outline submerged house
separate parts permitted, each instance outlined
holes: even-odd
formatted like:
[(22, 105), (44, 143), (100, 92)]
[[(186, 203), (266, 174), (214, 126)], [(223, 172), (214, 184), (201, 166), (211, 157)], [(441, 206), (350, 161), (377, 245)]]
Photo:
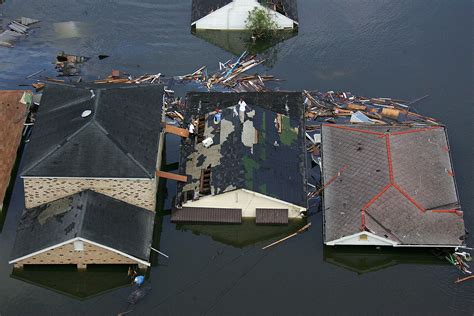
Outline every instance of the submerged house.
[(276, 24), (278, 29), (290, 29), (297, 28), (298, 23), (297, 0), (205, 0), (193, 0), (192, 5), (191, 24), (193, 28), (198, 29), (227, 30), (246, 30), (246, 23), (249, 13), (255, 8), (261, 8), (267, 10)]
[(88, 264), (138, 264), (141, 269), (150, 266), (149, 259), (155, 213), (90, 190), (86, 190), (24, 211), (18, 226), (16, 238), (9, 263), (18, 268), (28, 265), (52, 265), (62, 264), (75, 265), (79, 268), (86, 268)]
[[(303, 103), (302, 94), (297, 92), (271, 92), (266, 93), (191, 93), (187, 95), (186, 119), (197, 121), (196, 136), (182, 141), (179, 174), (187, 176), (187, 182), (179, 184), (176, 200), (176, 207), (170, 219), (174, 222), (213, 223), (242, 223), (242, 217), (255, 218), (257, 224), (287, 224), (289, 218), (301, 218), (307, 207), (306, 172), (306, 154), (303, 121)], [(238, 103), (241, 98), (246, 104), (244, 112)]]
[(322, 126), (322, 166), (324, 190), (323, 197), (324, 227), (324, 243), (331, 246), (338, 245), (370, 245), (404, 247), (456, 247), (464, 244), (465, 228), (456, 187), (446, 132), (444, 126), (399, 126), (329, 125)]
[(162, 147), (161, 118), (163, 87), (156, 85), (78, 85), (50, 84), (45, 88), (30, 141), (27, 145), (23, 170), (21, 175), (24, 181), (25, 204), (28, 209), (89, 189), (149, 210), (155, 211), (157, 185), (156, 172), (159, 167)]

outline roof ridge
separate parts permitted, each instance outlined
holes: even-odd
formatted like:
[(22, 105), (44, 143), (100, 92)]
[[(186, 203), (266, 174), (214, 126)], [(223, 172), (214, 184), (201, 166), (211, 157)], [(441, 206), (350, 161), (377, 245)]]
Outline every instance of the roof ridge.
[(45, 154), (35, 163), (29, 167), (27, 169), (23, 170), (22, 175), (24, 175), (40, 164), (42, 162), (54, 153), (61, 148), (72, 139), (75, 137), (90, 125), (93, 121), (94, 120), (90, 120), (90, 121), (86, 123), (81, 127), (75, 131), (75, 132), (63, 139), (63, 141), (57, 145), (51, 150)]
[(43, 113), (44, 114), (51, 113), (62, 109), (76, 105), (82, 103), (91, 99), (91, 96), (86, 96), (88, 97), (82, 97), (66, 103), (61, 106), (57, 107)]
[(138, 167), (147, 174), (151, 178), (153, 178), (153, 174), (152, 176), (145, 167), (138, 161), (128, 152), (125, 149), (120, 143), (120, 142), (113, 137), (107, 130), (107, 129), (102, 126), (98, 120), (94, 119), (93, 121), (97, 128), (113, 143), (116, 148), (117, 148), (130, 160)]
[(83, 222), (84, 224), (85, 215), (87, 211), (88, 202), (89, 200), (89, 196), (91, 191), (92, 190), (88, 189), (80, 192), (79, 193), (77, 197), (80, 201), (81, 197), (81, 194), (83, 194), (83, 198), (82, 196), (84, 203), (83, 208), (81, 212), (80, 217), (79, 226), (77, 230), (77, 234), (76, 237), (80, 237), (82, 236)]

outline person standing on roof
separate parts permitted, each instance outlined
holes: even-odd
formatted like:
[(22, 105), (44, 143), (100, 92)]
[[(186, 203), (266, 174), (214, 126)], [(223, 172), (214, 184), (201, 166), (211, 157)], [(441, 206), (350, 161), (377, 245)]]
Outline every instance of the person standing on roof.
[(245, 118), (245, 112), (247, 108), (247, 105), (245, 101), (244, 101), (242, 97), (241, 97), (238, 103), (239, 111), (239, 116), (241, 123), (243, 123)]

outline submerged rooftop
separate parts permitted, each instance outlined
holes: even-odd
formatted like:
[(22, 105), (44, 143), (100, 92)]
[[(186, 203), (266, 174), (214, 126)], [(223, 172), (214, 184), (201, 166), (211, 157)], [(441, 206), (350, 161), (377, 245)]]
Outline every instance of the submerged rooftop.
[[(204, 194), (216, 195), (238, 189), (245, 189), (302, 207), (306, 207), (305, 169), (306, 157), (303, 123), (303, 102), (301, 92), (273, 92), (269, 93), (189, 93), (185, 117), (189, 121), (193, 118), (200, 118), (201, 126), (196, 140), (182, 142), (179, 173), (188, 175), (188, 183), (178, 185), (178, 203), (194, 198), (202, 191), (201, 178), (204, 169), (210, 172), (210, 191)], [(243, 121), (239, 116), (237, 104), (241, 96), (249, 106)], [(220, 108), (222, 112), (221, 121), (217, 124), (213, 122), (216, 108)], [(211, 137), (214, 143), (207, 149), (200, 140)]]
[(25, 209), (18, 225), (16, 238), (10, 259), (14, 261), (79, 237), (116, 250), (148, 262), (153, 231), (154, 213), (149, 211), (95, 192), (88, 190), (30, 209)]
[[(349, 238), (360, 233), (371, 233), (380, 242), (396, 246), (420, 245), (425, 246), (457, 246), (463, 244), (465, 232), (463, 218), (456, 189), (446, 132), (443, 126), (420, 126), (416, 127), (335, 125), (325, 124), (322, 129), (322, 160), (323, 180), (325, 187), (323, 201), (325, 225), (325, 243), (331, 245), (348, 243), (353, 244)], [(368, 239), (364, 237), (354, 244), (363, 244)]]
[(83, 85), (49, 84), (45, 88), (37, 115), (37, 119), (26, 152), (23, 173), (25, 177), (95, 177), (118, 178), (153, 178), (156, 168), (160, 128), (163, 87), (158, 85)]

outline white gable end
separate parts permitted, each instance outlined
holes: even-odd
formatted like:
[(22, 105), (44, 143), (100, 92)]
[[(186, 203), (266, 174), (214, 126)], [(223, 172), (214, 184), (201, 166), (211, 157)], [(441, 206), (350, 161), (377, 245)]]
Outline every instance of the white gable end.
[[(246, 30), (246, 22), (249, 14), (255, 7), (266, 9), (255, 0), (234, 0), (233, 2), (226, 5), (200, 19), (192, 24), (198, 29), (230, 30)], [(285, 16), (274, 11), (270, 10), (271, 16), (277, 25), (278, 29), (293, 28), (294, 21)]]
[(360, 245), (383, 246), (395, 246), (398, 244), (386, 238), (383, 238), (369, 232), (361, 232), (356, 234), (344, 237), (333, 241), (325, 242), (325, 244), (330, 246), (341, 245), (355, 245), (360, 246)]

